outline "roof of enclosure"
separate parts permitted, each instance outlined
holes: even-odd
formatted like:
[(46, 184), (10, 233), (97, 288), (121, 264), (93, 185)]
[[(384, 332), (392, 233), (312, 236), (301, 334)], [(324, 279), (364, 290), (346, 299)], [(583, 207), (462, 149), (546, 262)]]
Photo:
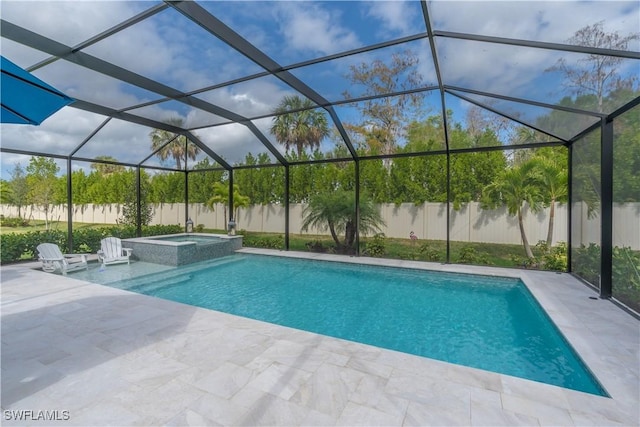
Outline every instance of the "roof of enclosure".
[[(501, 146), (519, 143), (566, 143), (617, 111), (638, 104), (640, 65), (640, 39), (636, 36), (640, 23), (640, 2), (462, 1), (284, 2), (164, 1), (67, 1), (45, 2), (2, 0), (2, 55), (76, 100), (45, 121), (40, 127), (2, 124), (3, 169), (15, 154), (40, 154), (86, 162), (114, 159), (124, 164), (174, 169), (178, 166), (160, 158), (149, 137), (154, 128), (188, 137), (199, 149), (195, 158), (182, 162), (180, 167), (190, 169), (200, 162), (228, 168), (246, 164), (248, 153), (272, 164), (295, 163), (271, 131), (275, 111), (285, 97), (295, 95), (326, 116), (330, 131), (319, 144), (320, 159), (351, 159), (372, 154), (362, 149), (364, 129), (372, 132), (397, 106), (402, 112), (400, 121), (418, 123), (446, 115), (448, 128), (492, 125)], [(437, 152), (456, 148), (444, 132), (431, 144), (416, 145), (415, 152)], [(392, 149), (377, 154), (407, 155), (406, 132), (398, 132)], [(536, 130), (534, 139), (522, 140), (515, 136), (523, 126)]]

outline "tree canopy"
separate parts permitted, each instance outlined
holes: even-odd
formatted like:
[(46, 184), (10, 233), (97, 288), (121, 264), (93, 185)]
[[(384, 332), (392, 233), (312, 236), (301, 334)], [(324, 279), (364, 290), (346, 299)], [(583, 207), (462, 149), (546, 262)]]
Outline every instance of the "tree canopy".
[(279, 143), (283, 144), (287, 151), (295, 148), (298, 158), (302, 157), (304, 151), (307, 149), (313, 150), (319, 148), (321, 141), (329, 135), (328, 123), (324, 110), (314, 109), (315, 105), (311, 100), (295, 95), (291, 96), (285, 96), (274, 111), (275, 116), (270, 131)]

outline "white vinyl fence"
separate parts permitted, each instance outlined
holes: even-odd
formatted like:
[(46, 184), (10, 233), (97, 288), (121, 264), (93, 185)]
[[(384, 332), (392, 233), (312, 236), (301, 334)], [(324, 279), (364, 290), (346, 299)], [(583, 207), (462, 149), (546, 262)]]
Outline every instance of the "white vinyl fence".
[[(468, 203), (459, 211), (451, 210), (450, 219), (450, 235), (452, 241), (521, 244), (521, 239), (517, 218), (508, 215), (505, 208), (494, 210), (483, 210), (478, 203)], [(436, 203), (426, 203), (418, 206), (411, 204), (383, 204), (379, 206), (385, 225), (382, 230), (387, 237), (408, 238), (411, 230), (421, 239), (446, 240), (446, 204)], [(283, 233), (285, 213), (282, 205), (258, 205), (240, 209), (237, 220), (238, 228), (249, 231)], [(640, 203), (614, 204), (614, 246), (628, 246), (635, 250), (640, 250)], [(574, 232), (572, 237), (574, 245), (599, 243), (600, 235), (599, 217), (589, 218), (585, 204), (574, 204), (573, 209)], [(79, 205), (74, 207), (73, 222), (114, 224), (121, 215), (121, 205)], [(217, 205), (213, 211), (201, 204), (190, 204), (188, 213), (195, 225), (203, 224), (205, 228), (226, 229), (225, 210), (224, 205)], [(536, 214), (525, 209), (524, 223), (526, 233), (531, 245), (546, 239), (549, 208)], [(152, 224), (185, 224), (185, 204), (154, 204)], [(568, 239), (567, 205), (557, 204), (554, 231), (554, 244)], [(290, 204), (290, 231), (295, 234), (302, 234), (301, 229), (304, 205)], [(66, 206), (54, 206), (48, 215), (50, 219), (63, 221), (67, 219)], [(34, 219), (44, 219), (44, 212), (34, 207), (23, 208), (23, 216)], [(12, 217), (17, 216), (17, 208), (0, 204), (0, 213)], [(307, 234), (329, 234), (312, 228)]]

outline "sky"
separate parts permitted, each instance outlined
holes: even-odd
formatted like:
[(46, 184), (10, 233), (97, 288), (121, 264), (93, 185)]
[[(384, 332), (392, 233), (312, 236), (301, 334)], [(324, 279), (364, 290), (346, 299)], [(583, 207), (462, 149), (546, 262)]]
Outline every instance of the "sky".
[[(282, 66), (289, 65), (426, 31), (418, 1), (289, 2), (284, 1), (238, 2), (202, 1), (201, 5)], [(167, 9), (82, 51), (180, 91), (187, 92), (262, 72), (260, 67), (172, 9)], [(559, 43), (565, 43), (579, 28), (602, 21), (606, 31), (626, 35), (640, 28), (640, 3), (604, 1), (500, 2), (472, 1), (437, 1), (428, 3), (433, 30)], [(585, 56), (565, 55), (555, 51), (451, 39), (436, 38), (436, 48), (445, 84), (552, 103), (564, 96), (560, 74), (545, 71), (563, 57), (578, 64)], [(0, 1), (1, 18), (71, 47), (158, 3), (149, 1), (45, 1)], [(2, 147), (51, 152), (63, 155), (74, 150), (105, 122), (106, 117), (67, 106), (38, 126), (1, 124)], [(418, 69), (424, 85), (437, 85), (430, 45), (424, 40), (296, 69), (290, 72), (329, 101), (343, 100), (345, 90), (352, 96), (366, 95), (365, 88), (351, 83), (346, 77), (351, 67), (377, 60), (388, 62), (392, 54), (409, 48), (419, 57)], [(66, 61), (58, 61), (34, 71), (35, 75), (72, 97), (123, 110), (162, 97)], [(129, 112), (160, 121), (177, 116), (214, 150), (231, 163), (243, 160), (245, 153), (263, 151), (256, 137), (244, 126), (232, 123), (206, 129), (200, 127), (229, 122), (225, 119), (173, 100), (133, 110)], [(249, 118), (271, 113), (283, 96), (296, 94), (293, 89), (272, 75), (196, 94), (198, 98)], [(77, 154), (89, 158), (106, 154), (125, 162), (138, 163), (150, 153), (149, 128), (112, 119)], [(2, 37), (2, 55), (21, 66), (30, 67), (49, 56)], [(1, 153), (0, 176), (6, 180), (17, 162), (26, 167), (28, 156)], [(342, 122), (357, 122), (360, 118), (355, 108), (337, 107)], [(269, 133), (271, 119), (260, 119), (253, 122), (280, 151), (284, 151)], [(469, 103), (453, 100), (447, 105), (462, 120)], [(625, 60), (620, 67), (622, 73), (639, 73), (638, 60)], [(422, 113), (426, 116), (439, 113), (440, 104), (429, 102)], [(74, 162), (73, 169), (88, 169), (89, 163)], [(629, 50), (640, 51), (640, 39), (630, 44)], [(333, 141), (326, 141), (322, 149), (331, 150)], [(159, 164), (156, 158), (146, 164)]]

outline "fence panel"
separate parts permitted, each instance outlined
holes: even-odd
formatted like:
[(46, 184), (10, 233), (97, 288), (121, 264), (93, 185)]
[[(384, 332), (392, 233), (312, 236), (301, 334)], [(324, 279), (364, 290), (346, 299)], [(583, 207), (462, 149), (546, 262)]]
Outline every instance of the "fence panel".
[[(521, 244), (521, 239), (517, 218), (507, 214), (506, 209), (483, 210), (478, 203), (468, 203), (459, 210), (451, 212), (450, 235), (451, 241)], [(380, 204), (380, 213), (386, 224), (384, 228), (387, 237), (398, 238), (408, 238), (410, 231), (414, 231), (420, 239), (446, 240), (446, 228), (442, 226), (446, 215), (446, 203), (425, 203), (417, 206), (410, 204)], [(283, 233), (285, 212), (282, 205), (255, 205), (238, 211), (237, 228), (249, 231)], [(613, 215), (617, 230), (626, 230), (624, 235), (614, 235), (614, 245), (630, 247), (635, 250), (640, 250), (640, 203), (614, 204)], [(115, 224), (121, 215), (122, 207), (116, 204), (73, 206), (73, 222)], [(574, 233), (575, 245), (599, 243), (600, 217), (589, 216), (586, 204), (573, 204), (574, 218), (579, 218), (572, 226), (581, 233)], [(189, 215), (196, 225), (201, 224), (210, 229), (226, 230), (225, 205), (217, 204), (213, 211), (202, 204), (189, 204)], [(525, 230), (531, 245), (547, 238), (549, 208), (535, 214), (525, 208), (524, 213)], [(181, 203), (153, 205), (152, 224), (185, 224), (185, 205)], [(566, 204), (556, 204), (553, 237), (553, 244), (568, 240), (567, 220), (568, 210)], [(295, 234), (301, 234), (304, 204), (290, 204), (290, 231)], [(23, 216), (31, 219), (44, 220), (46, 215), (40, 207), (28, 206), (22, 209)], [(65, 222), (67, 217), (65, 205), (51, 206), (48, 219)], [(7, 217), (17, 217), (17, 208), (1, 203), (0, 212)], [(303, 234), (329, 234), (313, 228)]]

